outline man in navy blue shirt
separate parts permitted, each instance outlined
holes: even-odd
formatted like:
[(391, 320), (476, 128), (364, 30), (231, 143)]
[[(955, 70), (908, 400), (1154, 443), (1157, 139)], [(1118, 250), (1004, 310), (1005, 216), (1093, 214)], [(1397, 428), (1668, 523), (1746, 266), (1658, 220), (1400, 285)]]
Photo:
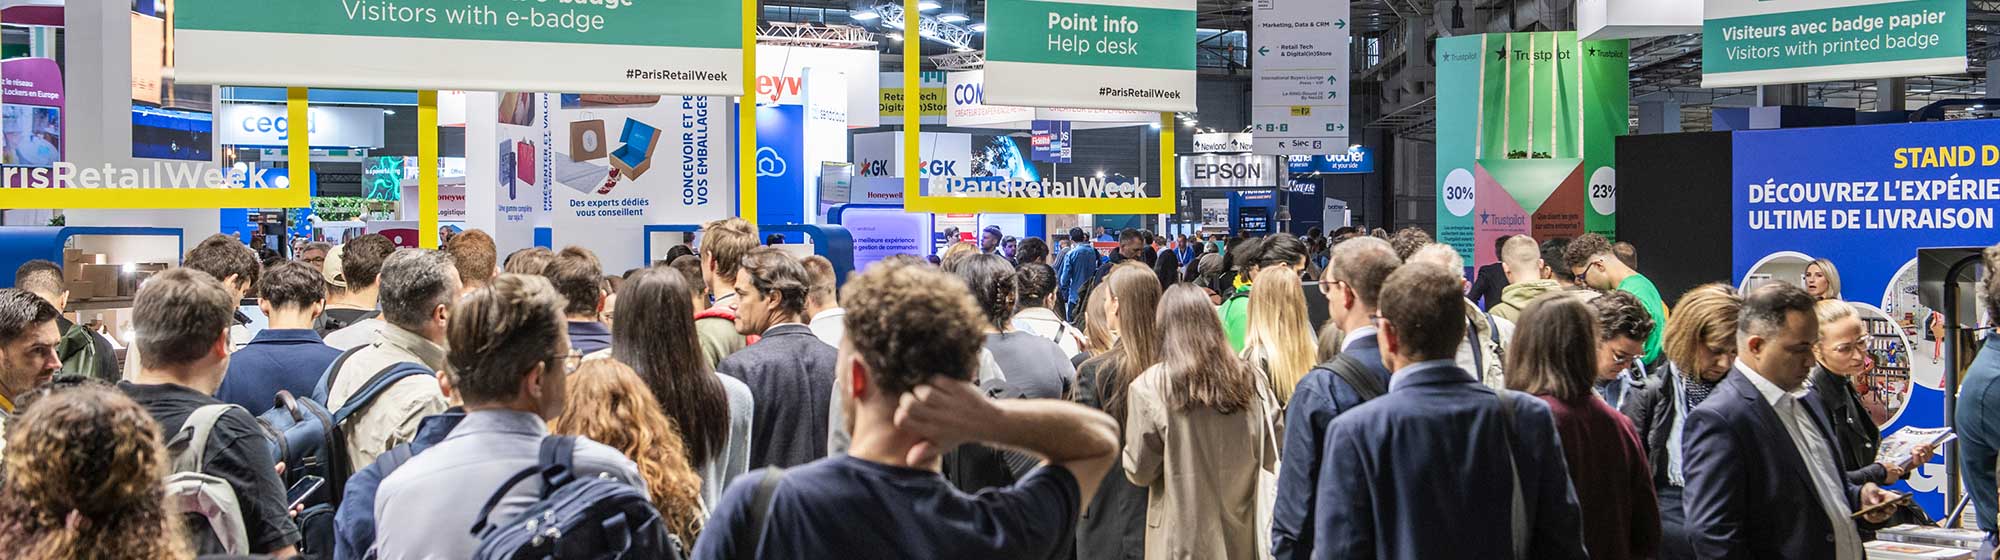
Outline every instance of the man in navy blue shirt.
[(1082, 291), (1095, 276), (1099, 259), (1099, 255), (1081, 228), (1072, 228), (1067, 235), (1074, 246), (1059, 260), (1058, 273), (1058, 293), (1063, 297), (1065, 318), (1072, 322), (1079, 322), (1086, 302), (1082, 301)]
[[(1965, 379), (1960, 389), (1955, 422), (1959, 436), (1959, 460), (1967, 491), (1973, 501), (1978, 526), (1986, 535), (1980, 558), (1990, 557), (1996, 542), (1996, 533), (2000, 533), (2000, 523), (1996, 523), (1996, 510), (2000, 510), (2000, 501), (1996, 501), (1996, 463), (2000, 461), (2000, 332), (1990, 332), (1976, 358), (1966, 371)], [(1985, 256), (1989, 279), (1984, 287), (1988, 316), (2000, 321), (2000, 281), (1990, 280), (2000, 274), (2000, 244), (1986, 250)]]
[(342, 352), (324, 343), (313, 327), (323, 310), (325, 287), (320, 271), (300, 262), (286, 262), (267, 269), (258, 288), (258, 307), (269, 318), (269, 326), (260, 332), (245, 346), (231, 355), (226, 375), (215, 395), (218, 400), (243, 407), (256, 416), (274, 407), (276, 394), (281, 390), (300, 397), (311, 395), (319, 379)]
[(568, 335), (573, 349), (585, 355), (608, 349), (611, 343), (611, 329), (600, 321), (607, 295), (602, 288), (603, 271), (598, 258), (587, 249), (570, 245), (558, 253), (555, 260), (545, 267), (542, 274), (566, 300), (565, 313)]
[[(1363, 397), (1351, 384), (1333, 371), (1331, 363), (1312, 369), (1295, 388), (1286, 410), (1283, 457), (1280, 467), (1272, 527), (1272, 554), (1277, 560), (1310, 559), (1314, 546), (1314, 508), (1326, 427), (1336, 416), (1363, 403)], [(1376, 238), (1360, 238), (1336, 246), (1319, 285), (1328, 300), (1329, 317), (1345, 334), (1340, 352), (1359, 362), (1378, 390), (1390, 385), (1390, 372), (1384, 364), (1373, 321), (1384, 280), (1402, 263), (1388, 243)]]
[[(736, 478), (717, 504), (693, 551), (696, 559), (801, 558), (1048, 558), (1074, 540), (1077, 518), (1119, 452), (1115, 422), (1103, 413), (1065, 401), (1025, 399), (989, 400), (971, 384), (983, 342), (981, 314), (962, 281), (928, 267), (884, 261), (851, 280), (845, 295), (847, 335), (840, 350), (836, 389), (852, 439), (847, 455), (837, 455), (778, 473), (765, 469)], [(958, 491), (937, 471), (941, 454), (970, 441), (1027, 451), (1048, 461), (1012, 485), (969, 494)], [(768, 476), (780, 476), (763, 504), (757, 503), (760, 483)], [(753, 525), (753, 507), (768, 512), (761, 526)]]
[(1580, 511), (1548, 404), (1530, 395), (1511, 392), (1497, 394), (1453, 362), (1465, 334), (1462, 272), (1429, 262), (1403, 265), (1385, 281), (1376, 323), (1383, 358), (1394, 371), (1387, 394), (1336, 417), (1326, 431), (1315, 516), (1315, 559), (1531, 558), (1540, 560), (1585, 559)]

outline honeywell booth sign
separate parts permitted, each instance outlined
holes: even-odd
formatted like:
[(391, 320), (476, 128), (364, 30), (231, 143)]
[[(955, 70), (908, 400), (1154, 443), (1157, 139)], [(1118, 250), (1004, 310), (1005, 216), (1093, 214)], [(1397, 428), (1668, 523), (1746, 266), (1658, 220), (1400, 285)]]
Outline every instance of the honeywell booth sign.
[(466, 0), (450, 2), (407, 2), (387, 0), (178, 0), (175, 13), (174, 62), (179, 82), (245, 85), (455, 89), (479, 91), (577, 91), (637, 94), (734, 95), (742, 93), (742, 21), (737, 5), (706, 0), (574, 0), (566, 1)]

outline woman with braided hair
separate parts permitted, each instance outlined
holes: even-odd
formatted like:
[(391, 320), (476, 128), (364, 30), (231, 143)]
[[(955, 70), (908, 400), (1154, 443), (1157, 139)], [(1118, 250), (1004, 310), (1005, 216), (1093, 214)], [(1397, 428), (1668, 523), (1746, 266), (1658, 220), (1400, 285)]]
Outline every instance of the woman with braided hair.
[(79, 387), (43, 396), (10, 423), (4, 458), (5, 481), (0, 486), (0, 547), (9, 558), (54, 559), (140, 560), (193, 558), (186, 539), (179, 533), (180, 521), (167, 513), (164, 486), (168, 457), (157, 437), (158, 426), (145, 409), (118, 391), (102, 387)]
[[(1034, 333), (1015, 329), (1011, 323), (1018, 303), (1018, 273), (1004, 257), (988, 254), (971, 254), (957, 260), (951, 272), (963, 280), (981, 309), (985, 320), (985, 348), (982, 352), (980, 379), (1002, 379), (1002, 381), (980, 383), (990, 396), (998, 398), (1067, 399), (1076, 379), (1075, 369), (1057, 343)], [(962, 491), (973, 492), (984, 488), (1010, 485), (1038, 463), (1028, 456), (967, 444), (945, 459), (944, 472)]]

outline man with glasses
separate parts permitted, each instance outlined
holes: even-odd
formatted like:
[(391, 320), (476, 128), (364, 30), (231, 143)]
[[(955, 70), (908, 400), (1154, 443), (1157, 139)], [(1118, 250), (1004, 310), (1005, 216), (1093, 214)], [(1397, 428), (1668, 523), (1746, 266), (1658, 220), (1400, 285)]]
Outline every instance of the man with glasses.
[[(450, 389), (464, 402), (465, 415), (442, 441), (415, 456), (382, 480), (374, 505), (377, 531), (373, 549), (381, 558), (470, 558), (479, 546), (479, 537), (469, 532), (481, 510), (476, 504), (486, 503), (515, 474), (538, 464), (543, 440), (550, 435), (546, 423), (562, 414), (566, 404), (566, 379), (582, 358), (567, 342), (563, 298), (544, 277), (505, 274), (458, 302), (447, 326)], [(608, 477), (645, 491), (645, 483), (634, 463), (617, 450), (578, 436), (572, 453), (577, 477)], [(485, 520), (493, 524), (506, 524), (536, 502), (543, 489), (537, 482), (508, 485), (505, 497)]]
[(1589, 301), (1597, 316), (1599, 330), (1597, 391), (1611, 407), (1618, 407), (1627, 391), (1643, 390), (1645, 378), (1643, 364), (1638, 362), (1644, 351), (1643, 342), (1656, 330), (1656, 324), (1636, 296), (1621, 290), (1601, 294)]
[(1321, 480), (1320, 463), (1326, 427), (1337, 416), (1386, 391), (1391, 377), (1377, 342), (1374, 320), (1384, 282), (1402, 263), (1387, 241), (1365, 236), (1335, 245), (1319, 285), (1329, 306), (1329, 320), (1345, 333), (1338, 359), (1310, 370), (1299, 382), (1286, 409), (1284, 441), (1272, 526), (1272, 555), (1281, 560), (1312, 558), (1314, 549), (1314, 510)]
[[(1563, 253), (1564, 264), (1574, 275), (1579, 284), (1601, 291), (1622, 291), (1635, 296), (1651, 317), (1654, 324), (1664, 324), (1666, 320), (1665, 304), (1655, 284), (1617, 258), (1611, 242), (1601, 235), (1590, 233), (1579, 237), (1566, 246)], [(1658, 367), (1662, 354), (1662, 329), (1654, 329), (1644, 340), (1642, 361), (1647, 365)]]

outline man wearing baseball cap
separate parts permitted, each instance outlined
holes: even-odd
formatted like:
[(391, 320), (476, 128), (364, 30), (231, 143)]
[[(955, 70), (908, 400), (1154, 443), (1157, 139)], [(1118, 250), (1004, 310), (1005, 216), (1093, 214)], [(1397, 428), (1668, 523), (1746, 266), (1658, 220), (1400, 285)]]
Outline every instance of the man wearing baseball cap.
[[(327, 283), (327, 297), (325, 309), (314, 328), (323, 338), (335, 332), (375, 318), (381, 314), (376, 305), (379, 292), (377, 278), (383, 261), (395, 248), (393, 243), (380, 234), (370, 234), (349, 240), (345, 244), (335, 247), (327, 254), (321, 271)], [(329, 338), (326, 343), (337, 348), (349, 348)]]

